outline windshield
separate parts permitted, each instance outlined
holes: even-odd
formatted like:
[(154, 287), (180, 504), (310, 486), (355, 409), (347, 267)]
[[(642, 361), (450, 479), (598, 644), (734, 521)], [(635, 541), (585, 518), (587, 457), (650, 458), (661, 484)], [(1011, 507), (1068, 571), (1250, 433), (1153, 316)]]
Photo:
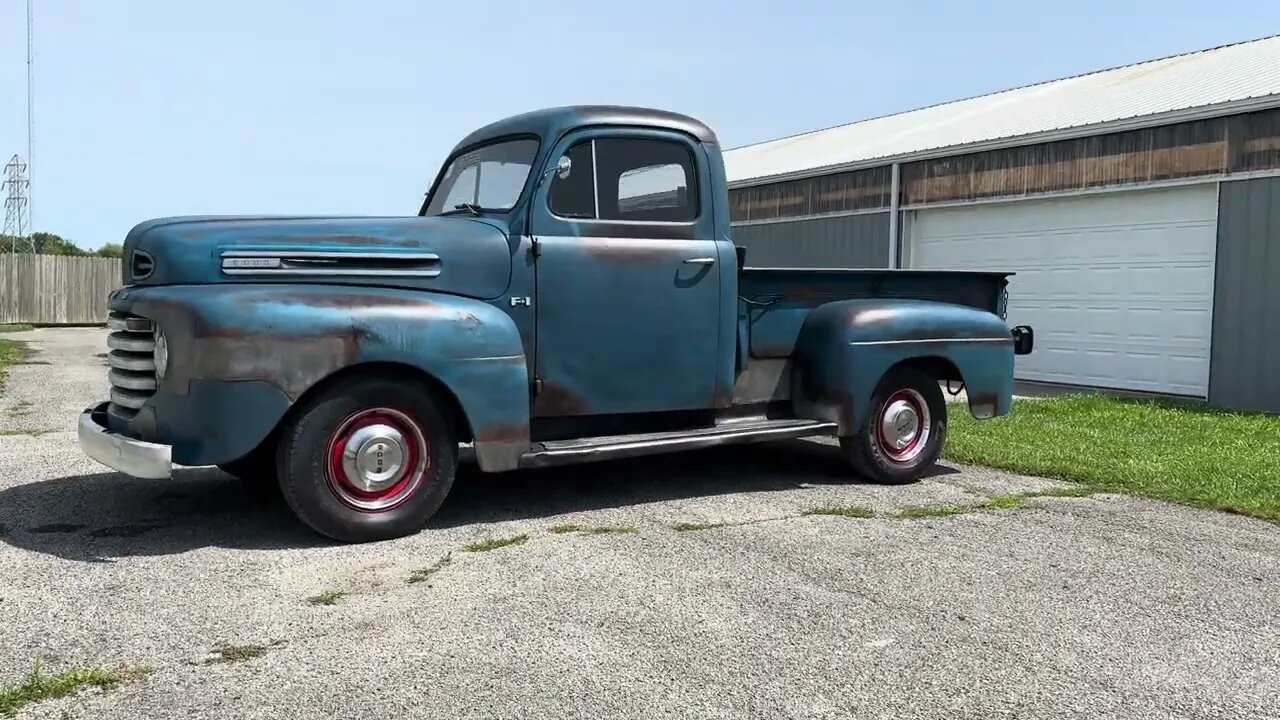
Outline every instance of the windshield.
[(534, 139), (519, 139), (490, 144), (462, 154), (453, 159), (428, 204), (426, 214), (433, 215), (452, 212), (485, 210), (506, 211), (511, 209), (519, 198), (538, 149), (538, 141)]

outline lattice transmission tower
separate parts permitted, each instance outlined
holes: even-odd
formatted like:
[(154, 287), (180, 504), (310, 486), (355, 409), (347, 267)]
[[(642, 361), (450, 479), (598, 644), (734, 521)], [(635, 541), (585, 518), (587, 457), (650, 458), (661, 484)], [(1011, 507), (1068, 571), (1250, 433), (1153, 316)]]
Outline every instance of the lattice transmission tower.
[(5, 247), (0, 250), (15, 253), (35, 253), (34, 240), (29, 232), (29, 208), (27, 166), (16, 153), (4, 167), (4, 180), (1, 184), (5, 193), (5, 219), (2, 233), (5, 237)]

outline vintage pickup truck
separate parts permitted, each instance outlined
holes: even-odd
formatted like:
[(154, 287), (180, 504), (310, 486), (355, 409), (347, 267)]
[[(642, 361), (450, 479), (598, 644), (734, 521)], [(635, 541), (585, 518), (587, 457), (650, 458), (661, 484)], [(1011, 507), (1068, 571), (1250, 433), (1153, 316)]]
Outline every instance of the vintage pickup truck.
[(834, 435), (850, 470), (873, 482), (904, 483), (916, 479), (939, 458), (946, 436), (947, 410), (940, 382), (966, 387), (970, 414), (987, 419), (1010, 411), (1014, 356), (1032, 351), (1032, 331), (1003, 321), (1008, 272), (753, 268), (732, 240), (725, 173), (717, 138), (709, 127), (688, 116), (642, 108), (583, 106), (529, 112), (490, 124), (462, 140), (446, 160), (415, 217), (178, 217), (141, 222), (126, 237), (123, 285), (109, 297), (109, 400), (84, 411), (79, 420), (80, 447), (95, 460), (135, 477), (165, 479), (175, 466), (217, 466), (248, 481), (277, 483), (295, 515), (320, 534), (352, 543), (420, 532), (450, 491), (461, 450), (470, 450), (481, 471), (495, 472), (729, 444)]

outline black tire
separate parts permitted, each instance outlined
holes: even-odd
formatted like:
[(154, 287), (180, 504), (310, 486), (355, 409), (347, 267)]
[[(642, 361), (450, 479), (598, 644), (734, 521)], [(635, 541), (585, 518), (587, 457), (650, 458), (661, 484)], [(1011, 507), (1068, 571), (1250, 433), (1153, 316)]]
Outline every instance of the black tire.
[[(862, 426), (855, 435), (839, 438), (842, 455), (855, 472), (876, 483), (898, 485), (914, 482), (939, 459), (945, 444), (947, 429), (947, 407), (937, 380), (928, 374), (910, 367), (892, 369), (878, 383)], [(901, 449), (894, 446), (895, 439), (881, 433), (882, 424), (888, 417), (891, 425), (894, 416), (908, 423), (905, 428), (914, 428), (916, 440)], [(926, 420), (910, 425), (911, 416), (900, 411), (904, 404), (919, 418)]]
[[(427, 388), (381, 378), (362, 377), (346, 380), (305, 401), (282, 434), (277, 453), (277, 469), (282, 495), (299, 519), (320, 534), (342, 542), (369, 542), (417, 534), (442, 504), (454, 480), (458, 442), (455, 429)], [(384, 451), (393, 468), (399, 467), (402, 475), (390, 474), (387, 488), (374, 491), (359, 490), (363, 472), (382, 469)], [(385, 440), (369, 440), (349, 467), (341, 448), (356, 446), (364, 429)], [(356, 462), (377, 462), (361, 471)], [(399, 436), (382, 433), (387, 427), (399, 432)]]

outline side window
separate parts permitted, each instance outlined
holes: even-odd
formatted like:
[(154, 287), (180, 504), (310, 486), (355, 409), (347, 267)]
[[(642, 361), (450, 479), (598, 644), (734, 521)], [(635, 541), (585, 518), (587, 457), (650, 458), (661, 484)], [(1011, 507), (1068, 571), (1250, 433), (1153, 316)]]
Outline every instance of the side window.
[(548, 192), (549, 209), (556, 215), (567, 218), (649, 222), (685, 222), (695, 220), (698, 214), (698, 201), (694, 160), (688, 149), (681, 144), (662, 140), (606, 138), (576, 144), (567, 152), (572, 165), (567, 179), (554, 176)]
[(562, 217), (591, 219), (596, 217), (595, 190), (593, 167), (593, 149), (591, 141), (587, 141), (571, 147), (567, 154), (571, 162), (571, 169), (568, 178), (561, 178), (557, 175), (553, 175), (548, 194), (549, 207), (553, 213)]
[(684, 146), (669, 141), (640, 139), (600, 139), (595, 144), (600, 219), (607, 220), (670, 222), (693, 221), (699, 213), (693, 157)]

